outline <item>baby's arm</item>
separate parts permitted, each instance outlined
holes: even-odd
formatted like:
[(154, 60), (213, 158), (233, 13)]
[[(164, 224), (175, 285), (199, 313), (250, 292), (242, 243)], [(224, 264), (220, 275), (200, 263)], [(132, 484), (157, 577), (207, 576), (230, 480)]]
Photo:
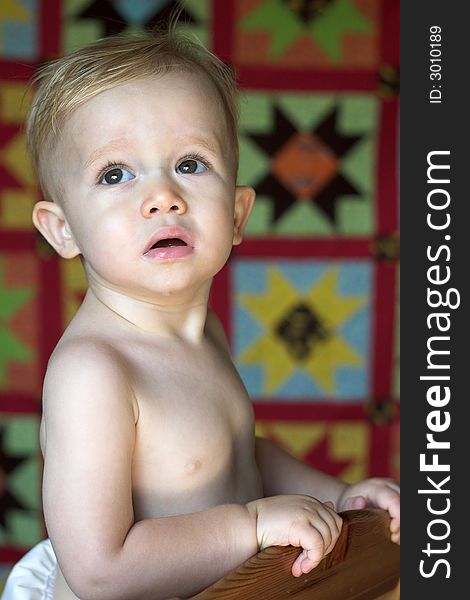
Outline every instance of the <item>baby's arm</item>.
[(392, 541), (399, 543), (400, 539), (400, 492), (399, 485), (391, 479), (379, 478), (367, 479), (356, 484), (350, 485), (338, 479), (310, 467), (289, 454), (271, 441), (257, 437), (256, 442), (256, 459), (262, 477), (265, 495), (288, 494), (306, 494), (311, 495), (323, 502), (331, 501), (334, 505), (335, 510), (340, 511), (356, 508), (377, 507), (388, 511), (391, 517), (390, 531)]
[(79, 342), (64, 348), (52, 358), (45, 383), (44, 412), (46, 439), (44, 482), (44, 509), (47, 527), (62, 570), (71, 588), (78, 597), (122, 600), (167, 598), (175, 595), (187, 597), (210, 584), (254, 554), (258, 549), (255, 518), (245, 506), (227, 505), (192, 514), (134, 522), (132, 501), (131, 470), (137, 412), (132, 392), (118, 357), (110, 357), (109, 350), (89, 342)]
[(304, 549), (291, 570), (295, 575), (310, 571), (334, 546), (341, 527), (341, 520), (332, 510), (310, 497), (294, 496), (261, 499), (242, 505), (225, 505), (190, 514), (134, 522), (132, 499), (131, 469), (138, 409), (126, 376), (125, 367), (109, 349), (88, 341), (69, 343), (52, 357), (44, 387), (45, 458), (43, 493), (46, 524), (64, 576), (75, 594), (81, 598), (106, 600), (159, 599), (177, 596), (188, 597), (209, 585), (268, 545), (294, 544)]
[(338, 506), (338, 500), (348, 487), (346, 483), (336, 478), (312, 468), (294, 457), (274, 443), (269, 440), (261, 438), (256, 438), (256, 461), (262, 477), (264, 492), (266, 496), (281, 494), (307, 494), (313, 496), (322, 502), (332, 501), (336, 510), (340, 510)]

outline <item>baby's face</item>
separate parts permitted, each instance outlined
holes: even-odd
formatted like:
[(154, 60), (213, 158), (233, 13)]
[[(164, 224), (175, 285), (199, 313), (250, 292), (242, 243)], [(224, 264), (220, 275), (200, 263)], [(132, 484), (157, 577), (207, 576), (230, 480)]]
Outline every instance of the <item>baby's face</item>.
[(172, 72), (162, 76), (129, 82), (99, 94), (77, 109), (66, 123), (54, 152), (49, 170), (70, 230), (85, 260), (85, 267), (91, 280), (142, 299), (152, 299), (155, 293), (169, 294), (205, 284), (221, 268), (228, 258), (234, 239), (234, 211), (236, 193), (231, 145), (222, 104), (214, 86), (204, 75), (192, 72)]

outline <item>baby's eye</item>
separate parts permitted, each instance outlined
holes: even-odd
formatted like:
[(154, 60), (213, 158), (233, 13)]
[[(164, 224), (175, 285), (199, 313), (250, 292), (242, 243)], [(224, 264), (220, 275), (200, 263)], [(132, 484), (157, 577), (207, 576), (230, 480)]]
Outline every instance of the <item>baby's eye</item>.
[(135, 176), (129, 171), (123, 167), (116, 166), (109, 169), (102, 174), (98, 182), (105, 185), (110, 185), (122, 183), (132, 180)]
[(207, 166), (200, 160), (192, 158), (188, 158), (179, 163), (176, 169), (177, 172), (184, 174), (198, 174), (203, 172), (207, 170)]

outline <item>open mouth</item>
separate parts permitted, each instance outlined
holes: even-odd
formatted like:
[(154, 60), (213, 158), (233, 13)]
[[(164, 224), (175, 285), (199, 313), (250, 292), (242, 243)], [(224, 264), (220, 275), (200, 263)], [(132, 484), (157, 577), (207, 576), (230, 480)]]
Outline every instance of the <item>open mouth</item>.
[(189, 245), (186, 242), (179, 238), (168, 238), (166, 239), (161, 239), (151, 246), (150, 250), (160, 248), (168, 248), (181, 246), (185, 246)]
[(192, 254), (194, 250), (194, 244), (192, 238), (183, 227), (174, 226), (160, 227), (149, 240), (147, 248), (144, 252), (144, 256), (153, 259), (175, 259), (184, 258)]

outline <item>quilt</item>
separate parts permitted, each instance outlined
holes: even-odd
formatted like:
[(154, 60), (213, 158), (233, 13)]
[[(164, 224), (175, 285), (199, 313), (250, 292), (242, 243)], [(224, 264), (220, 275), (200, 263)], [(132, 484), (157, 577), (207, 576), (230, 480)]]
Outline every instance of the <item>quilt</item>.
[[(274, 440), (306, 462), (350, 482), (372, 475), (399, 477), (398, 296), (399, 254), (397, 160), (398, 156), (399, 0), (186, 0), (179, 21), (236, 71), (240, 86), (240, 182), (255, 187), (258, 197), (244, 240), (215, 279), (210, 302), (223, 322), (236, 364), (253, 401), (258, 433)], [(41, 508), (41, 459), (38, 436), (41, 408), (41, 385), (48, 357), (85, 293), (85, 281), (80, 262), (60, 260), (31, 226), (31, 207), (41, 196), (26, 152), (23, 122), (30, 96), (28, 81), (37, 65), (97, 38), (119, 32), (135, 31), (169, 18), (179, 3), (172, 0), (4, 0), (0, 4), (0, 578), (5, 577), (11, 565), (45, 534)]]

